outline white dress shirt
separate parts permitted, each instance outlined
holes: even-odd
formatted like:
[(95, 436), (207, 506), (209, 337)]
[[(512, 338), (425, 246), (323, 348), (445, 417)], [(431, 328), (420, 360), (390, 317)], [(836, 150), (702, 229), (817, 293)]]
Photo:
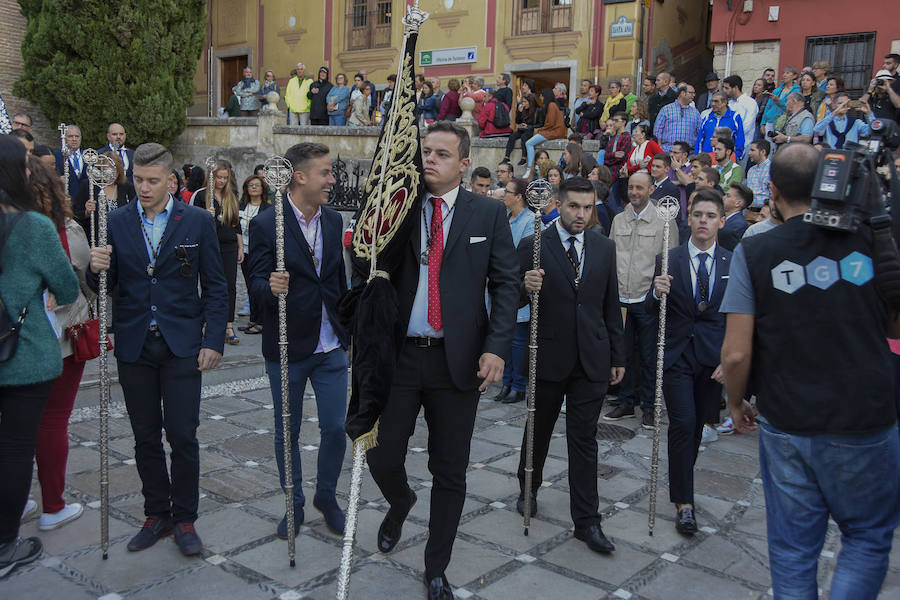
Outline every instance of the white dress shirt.
[(694, 245), (691, 237), (687, 244), (691, 265), (691, 285), (692, 295), (695, 295), (697, 288), (697, 273), (699, 272), (700, 262), (699, 254), (705, 252), (710, 256), (706, 261), (706, 265), (709, 275), (709, 280), (708, 299), (712, 297), (715, 278), (715, 262), (714, 258), (717, 244), (715, 242), (708, 250), (701, 250)]
[(577, 234), (573, 234), (567, 231), (562, 225), (559, 219), (556, 219), (555, 225), (563, 247), (564, 251), (568, 252), (571, 243), (569, 240), (570, 237), (575, 237), (575, 249), (579, 258), (579, 271), (576, 276), (580, 281), (583, 271), (585, 262), (584, 259), (584, 232)]

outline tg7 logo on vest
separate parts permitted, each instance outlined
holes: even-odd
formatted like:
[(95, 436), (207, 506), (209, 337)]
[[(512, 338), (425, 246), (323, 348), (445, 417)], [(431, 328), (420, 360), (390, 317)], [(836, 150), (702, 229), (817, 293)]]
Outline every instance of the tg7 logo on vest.
[(791, 294), (808, 284), (822, 290), (826, 290), (841, 279), (858, 286), (864, 285), (873, 278), (873, 264), (871, 258), (855, 250), (841, 260), (837, 261), (821, 256), (817, 257), (804, 267), (788, 260), (783, 261), (771, 270), (772, 283), (774, 288), (783, 292)]

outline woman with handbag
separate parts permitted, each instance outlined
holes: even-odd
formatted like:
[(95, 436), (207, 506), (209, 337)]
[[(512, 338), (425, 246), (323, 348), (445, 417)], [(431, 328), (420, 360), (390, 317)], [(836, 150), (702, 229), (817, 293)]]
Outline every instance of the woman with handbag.
[(66, 256), (53, 223), (39, 212), (39, 208), (26, 176), (26, 149), (18, 139), (0, 135), (0, 482), (0, 578), (5, 577), (17, 566), (32, 562), (41, 554), (42, 546), (38, 538), (22, 539), (18, 537), (21, 518), (31, 484), (34, 453), (42, 414), (56, 379), (62, 371), (62, 360), (57, 336), (44, 312), (43, 292), (47, 288), (61, 304), (73, 303), (78, 295), (78, 279)]
[(56, 529), (80, 517), (84, 510), (80, 503), (67, 504), (63, 498), (68, 450), (68, 424), (85, 366), (85, 362), (99, 355), (99, 323), (92, 317), (90, 308), (97, 296), (87, 287), (84, 274), (90, 262), (90, 246), (84, 231), (74, 219), (60, 179), (54, 169), (46, 166), (33, 156), (28, 158), (29, 180), (37, 198), (41, 213), (50, 218), (58, 232), (60, 240), (79, 279), (80, 291), (74, 303), (52, 307), (56, 302), (53, 298), (47, 310), (52, 310), (63, 334), (58, 338), (63, 361), (63, 372), (55, 381), (41, 419), (36, 448), (36, 459), (42, 498), (42, 512), (38, 528), (43, 531)]
[(197, 191), (192, 198), (190, 204), (208, 210), (215, 218), (217, 234), (228, 287), (228, 317), (225, 340), (230, 345), (237, 345), (241, 340), (234, 332), (234, 324), (236, 297), (237, 267), (244, 261), (244, 253), (235, 173), (230, 162), (226, 160), (218, 160), (213, 175), (215, 188), (212, 203), (208, 203), (206, 187)]

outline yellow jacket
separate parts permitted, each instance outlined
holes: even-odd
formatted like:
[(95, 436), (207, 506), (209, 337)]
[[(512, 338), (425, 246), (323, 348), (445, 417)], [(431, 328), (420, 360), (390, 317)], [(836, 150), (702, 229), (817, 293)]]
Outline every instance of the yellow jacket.
[(306, 113), (310, 112), (310, 101), (308, 93), (313, 80), (308, 77), (304, 77), (302, 81), (296, 76), (290, 79), (285, 92), (285, 101), (288, 108), (291, 112), (298, 113)]

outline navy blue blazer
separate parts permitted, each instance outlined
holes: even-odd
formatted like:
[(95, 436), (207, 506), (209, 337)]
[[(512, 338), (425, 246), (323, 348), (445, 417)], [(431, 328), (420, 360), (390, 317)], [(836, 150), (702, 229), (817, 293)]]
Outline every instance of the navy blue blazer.
[[(669, 275), (673, 277), (667, 303), (664, 369), (670, 368), (684, 352), (689, 342), (693, 341), (695, 356), (701, 365), (712, 367), (718, 366), (725, 332), (725, 315), (718, 311), (727, 285), (732, 252), (717, 244), (714, 258), (715, 264), (714, 281), (709, 305), (703, 313), (698, 310), (691, 281), (691, 266), (687, 244), (669, 250)], [(649, 311), (658, 312), (659, 302), (653, 296), (653, 284), (645, 302)], [(661, 273), (661, 255), (657, 255), (655, 277)]]
[[(134, 150), (126, 147), (125, 149), (125, 153), (128, 160), (128, 164), (125, 170), (127, 179), (129, 183), (133, 182)], [(98, 154), (103, 154), (112, 150), (108, 143), (106, 146), (97, 150)]]
[[(111, 212), (108, 217), (108, 244), (114, 246), (108, 273), (108, 290), (117, 289), (113, 327), (116, 357), (123, 362), (134, 362), (138, 360), (151, 319), (155, 320), (172, 353), (179, 357), (196, 356), (203, 347), (223, 353), (227, 313), (228, 291), (213, 218), (208, 212), (175, 200), (162, 238), (153, 278), (146, 271), (150, 262), (136, 200)], [(191, 268), (190, 277), (181, 276), (180, 270), (185, 262), (175, 257), (175, 247), (184, 245)], [(90, 287), (97, 291), (99, 277), (87, 269), (87, 280)], [(198, 295), (198, 280), (203, 293)]]
[[(83, 167), (80, 175), (76, 174), (75, 170), (70, 165), (69, 174), (69, 182), (68, 189), (70, 197), (74, 198), (80, 190), (81, 182), (88, 179), (87, 174), (87, 169)], [(57, 172), (61, 177), (64, 173), (64, 161), (61, 150), (57, 149), (53, 151), (55, 159)]]
[[(347, 290), (347, 281), (343, 252), (343, 221), (338, 212), (324, 205), (321, 209), (320, 231), (323, 253), (320, 274), (316, 274), (309, 246), (287, 198), (283, 198), (285, 238), (285, 266), (290, 276), (287, 298), (287, 329), (289, 362), (300, 361), (312, 355), (319, 343), (323, 302), (330, 322), (339, 341), (344, 348), (349, 348), (349, 335), (338, 319), (338, 303)], [(264, 358), (271, 361), (279, 361), (278, 336), (278, 302), (269, 285), (270, 274), (276, 270), (275, 229), (275, 209), (260, 212), (250, 223), (249, 268), (249, 292), (263, 309), (263, 329), (262, 350)]]
[(742, 212), (736, 212), (727, 218), (723, 229), (732, 232), (737, 236), (738, 240), (741, 238), (748, 227), (748, 225)]

